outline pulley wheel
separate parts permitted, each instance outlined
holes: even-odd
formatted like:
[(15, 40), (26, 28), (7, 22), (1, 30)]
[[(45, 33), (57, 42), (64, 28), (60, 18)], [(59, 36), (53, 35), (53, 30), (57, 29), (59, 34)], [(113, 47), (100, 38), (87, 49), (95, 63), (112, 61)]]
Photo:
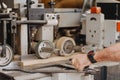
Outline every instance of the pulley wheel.
[(37, 45), (35, 49), (35, 52), (38, 58), (40, 58), (44, 59), (48, 58), (52, 55), (53, 51), (53, 47), (54, 49), (52, 42), (45, 40), (44, 41), (40, 41)]
[(59, 55), (64, 56), (68, 56), (74, 53), (75, 52), (73, 48), (75, 47), (73, 46), (76, 46), (75, 42), (72, 38), (68, 37), (62, 37), (57, 41), (56, 46), (56, 48), (60, 50), (60, 51)]
[(7, 65), (12, 61), (14, 53), (13, 55), (13, 51), (12, 48), (8, 45), (4, 46), (6, 47), (5, 51), (6, 49), (5, 53), (1, 53), (3, 52), (3, 48), (4, 47), (0, 46), (0, 67), (2, 67)]

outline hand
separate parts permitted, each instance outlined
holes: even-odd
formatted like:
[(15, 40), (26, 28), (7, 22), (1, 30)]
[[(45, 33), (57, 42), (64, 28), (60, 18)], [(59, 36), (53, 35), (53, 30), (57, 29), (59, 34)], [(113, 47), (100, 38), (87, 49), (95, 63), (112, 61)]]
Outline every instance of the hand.
[(72, 65), (78, 70), (83, 70), (85, 67), (90, 65), (91, 64), (92, 64), (89, 60), (87, 56), (87, 54), (77, 54), (79, 55), (75, 55), (72, 59)]

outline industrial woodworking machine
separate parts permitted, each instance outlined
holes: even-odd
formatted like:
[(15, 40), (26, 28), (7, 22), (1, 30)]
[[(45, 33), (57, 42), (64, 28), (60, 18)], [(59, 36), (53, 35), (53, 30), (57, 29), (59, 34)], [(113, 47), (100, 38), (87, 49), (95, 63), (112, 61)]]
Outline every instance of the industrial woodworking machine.
[[(83, 34), (80, 33), (82, 28), (82, 20), (81, 18), (85, 16), (81, 15), (87, 11), (93, 4), (93, 1), (91, 0), (87, 1), (85, 0), (83, 4), (82, 2), (83, 8), (83, 10), (81, 6), (81, 8), (66, 8), (68, 9), (60, 8), (54, 8), (53, 1), (49, 2), (52, 3), (49, 5), (53, 7), (49, 8), (44, 8), (44, 4), (42, 3), (38, 3), (38, 1), (36, 0), (35, 1), (29, 0), (23, 1), (25, 0), (20, 1), (18, 0), (14, 1), (16, 0), (8, 1), (10, 0), (3, 0), (5, 1), (1, 1), (1, 15), (0, 13), (1, 19), (1, 25), (3, 25), (1, 28), (1, 35), (2, 33), (1, 40), (1, 54), (2, 56), (5, 52), (6, 54), (1, 58), (5, 59), (7, 58), (6, 62), (4, 62), (4, 60), (1, 61), (1, 66), (4, 66), (10, 63), (12, 59), (15, 54), (20, 54), (21, 56), (21, 60), (26, 56), (30, 54), (34, 54), (35, 53), (38, 58), (42, 58), (43, 59), (48, 58), (54, 53), (56, 54), (54, 55), (67, 56), (68, 56), (72, 54), (76, 51), (80, 51), (82, 46), (86, 44), (84, 28), (82, 31)], [(5, 46), (10, 45), (10, 48)], [(11, 50), (6, 51), (7, 48)], [(9, 57), (7, 56), (9, 53)], [(2, 61), (3, 62), (5, 63), (2, 64)]]
[(82, 0), (80, 1), (81, 3), (79, 7), (73, 8), (57, 8), (57, 3), (54, 1), (49, 1), (49, 8), (44, 6), (44, 3), (40, 3), (39, 4), (37, 0), (5, 0), (3, 1), (1, 0), (0, 5), (0, 36), (0, 66), (2, 67), (8, 65), (12, 61), (14, 56), (16, 55), (20, 55), (20, 59), (21, 61), (25, 59), (25, 56), (32, 55), (30, 54), (35, 54), (38, 59), (46, 59), (52, 56), (52, 55), (59, 56), (64, 56), (64, 57), (72, 55), (76, 52), (88, 53), (90, 51), (95, 51), (103, 49), (107, 47), (120, 41), (120, 8), (120, 2), (116, 0)]
[[(5, 1), (1, 1), (1, 11), (0, 15), (1, 27), (0, 31), (2, 35), (0, 36), (1, 46), (1, 54), (2, 58), (0, 66), (1, 65), (2, 66), (6, 65), (12, 60), (13, 54), (20, 54), (22, 60), (22, 56), (24, 56), (35, 53), (36, 54), (38, 58), (48, 58), (54, 53), (58, 55), (65, 56), (71, 55), (73, 53), (77, 51), (81, 51), (86, 53), (92, 50), (99, 50), (114, 44), (119, 41), (119, 35), (120, 37), (119, 30), (119, 23), (120, 25), (119, 18), (120, 18), (119, 13), (119, 2), (117, 1), (105, 1), (95, 0), (97, 1), (92, 0), (88, 0), (88, 1), (84, 0), (81, 8), (55, 8), (53, 3), (55, 2), (51, 0), (50, 4), (51, 8), (45, 8), (43, 3), (38, 3), (38, 1), (36, 0), (35, 1), (29, 0), (24, 1), (14, 0), (11, 1), (7, 0), (3, 0)], [(93, 7), (91, 6), (96, 6), (101, 7), (102, 11), (101, 13), (90, 13), (90, 7)], [(114, 10), (112, 9), (111, 11), (111, 7), (115, 9)], [(106, 10), (110, 10), (110, 12), (108, 11)], [(3, 54), (6, 53), (5, 55)]]

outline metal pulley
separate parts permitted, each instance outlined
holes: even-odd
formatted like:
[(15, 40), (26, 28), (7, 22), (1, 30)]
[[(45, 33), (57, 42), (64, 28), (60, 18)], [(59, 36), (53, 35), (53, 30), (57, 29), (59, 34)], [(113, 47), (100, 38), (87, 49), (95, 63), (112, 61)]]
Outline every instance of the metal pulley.
[(58, 40), (57, 40), (56, 44), (56, 48), (60, 50), (58, 54), (62, 56), (68, 56), (74, 53), (75, 52), (74, 47), (75, 46), (76, 46), (75, 42), (72, 38), (68, 37), (62, 37)]
[(35, 48), (35, 52), (38, 58), (40, 58), (44, 59), (48, 58), (52, 55), (54, 48), (52, 42), (51, 42), (47, 40), (43, 40), (45, 41), (41, 41), (38, 43), (37, 44)]
[[(4, 50), (2, 44), (0, 47), (0, 67), (2, 67), (8, 65), (12, 60), (14, 55), (13, 52), (12, 48), (8, 45), (5, 46), (5, 48)], [(5, 50), (7, 51), (2, 51)]]

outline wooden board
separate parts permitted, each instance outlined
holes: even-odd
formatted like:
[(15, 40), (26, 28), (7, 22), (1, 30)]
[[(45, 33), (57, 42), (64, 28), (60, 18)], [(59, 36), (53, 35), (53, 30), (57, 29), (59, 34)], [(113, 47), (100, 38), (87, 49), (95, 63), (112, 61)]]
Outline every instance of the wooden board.
[(46, 66), (58, 64), (64, 64), (69, 62), (69, 58), (70, 60), (73, 56), (78, 54), (79, 53), (75, 53), (75, 54), (67, 57), (55, 56), (51, 57), (47, 59), (38, 59), (35, 55), (31, 55), (25, 56), (24, 57), (21, 61), (20, 64), (21, 68), (25, 69), (28, 68), (34, 68)]

